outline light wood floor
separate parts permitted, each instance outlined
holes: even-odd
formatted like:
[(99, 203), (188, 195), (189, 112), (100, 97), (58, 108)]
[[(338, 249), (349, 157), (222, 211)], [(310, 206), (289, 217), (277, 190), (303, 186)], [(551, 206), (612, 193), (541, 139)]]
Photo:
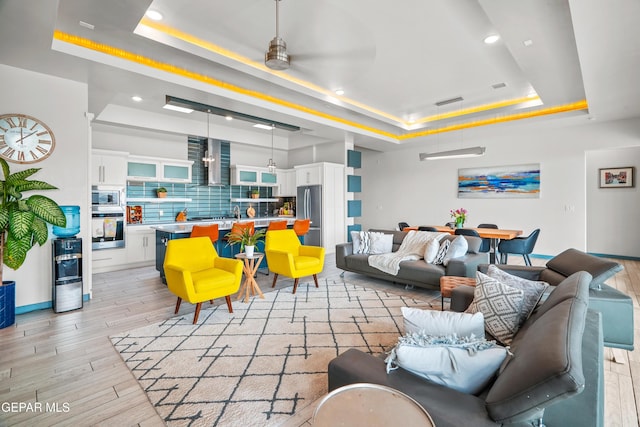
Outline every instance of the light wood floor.
[[(136, 381), (108, 339), (110, 335), (160, 321), (173, 316), (175, 297), (169, 293), (153, 267), (93, 275), (93, 299), (85, 303), (82, 310), (57, 314), (50, 310), (42, 310), (17, 316), (16, 326), (0, 330), (0, 426), (160, 426), (164, 425)], [(640, 403), (640, 350), (630, 352), (605, 348), (605, 426), (637, 426)], [(628, 293), (634, 298), (636, 323), (639, 316), (640, 262), (622, 261), (626, 269), (607, 283)], [(352, 283), (383, 288), (425, 299), (439, 293), (420, 289), (406, 290), (400, 286), (347, 272), (346, 280)], [(314, 404), (293, 418), (287, 423), (288, 427), (309, 426)], [(330, 257), (321, 278), (336, 277), (339, 273)], [(258, 280), (263, 291), (271, 290), (272, 277), (259, 274)], [(183, 303), (179, 314), (192, 315), (195, 306)], [(292, 280), (280, 278), (278, 288), (292, 285)], [(636, 331), (636, 347), (640, 347), (640, 337)], [(544, 260), (533, 260), (538, 264), (544, 264)]]

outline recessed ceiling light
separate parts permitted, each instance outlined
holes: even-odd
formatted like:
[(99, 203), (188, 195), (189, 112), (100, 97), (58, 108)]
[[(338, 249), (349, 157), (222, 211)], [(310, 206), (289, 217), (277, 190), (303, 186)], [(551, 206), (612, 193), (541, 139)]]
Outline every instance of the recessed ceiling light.
[(500, 39), (500, 36), (498, 35), (489, 35), (484, 39), (484, 43), (487, 44), (492, 44), (496, 42)]
[(234, 120), (233, 119), (233, 117), (231, 116), (227, 116), (224, 118), (228, 121)]
[(143, 99), (139, 96), (132, 96), (131, 99), (136, 102), (141, 102), (142, 100)]
[(523, 41), (523, 45), (526, 47), (529, 47), (533, 45), (533, 41), (529, 39), (530, 40), (527, 40)]
[(155, 10), (147, 10), (145, 14), (148, 18), (155, 21), (159, 21), (163, 19), (163, 15), (159, 12)]
[(254, 124), (253, 127), (261, 129), (270, 130), (272, 129), (272, 126), (261, 124), (257, 123), (259, 124)]
[(162, 107), (165, 109), (181, 112), (186, 113), (191, 113), (195, 110), (189, 108), (177, 106), (169, 104), (166, 104)]
[(79, 25), (85, 28), (92, 30), (94, 30), (95, 26), (94, 25), (83, 21), (79, 21)]
[(345, 95), (343, 94), (345, 93), (343, 89), (337, 89), (336, 91), (335, 89), (335, 94), (339, 96)]

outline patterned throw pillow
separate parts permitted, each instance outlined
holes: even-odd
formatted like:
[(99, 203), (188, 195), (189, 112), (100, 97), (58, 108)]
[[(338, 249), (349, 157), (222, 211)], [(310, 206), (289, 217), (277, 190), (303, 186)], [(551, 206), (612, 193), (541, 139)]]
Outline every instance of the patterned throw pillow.
[(450, 260), (456, 258), (466, 255), (468, 248), (468, 242), (462, 235), (458, 235), (451, 243), (443, 260), (443, 265), (447, 266)]
[(529, 317), (536, 307), (545, 292), (549, 287), (548, 283), (541, 281), (534, 281), (522, 278), (505, 272), (495, 265), (491, 264), (488, 268), (487, 273), (488, 276), (495, 279), (504, 284), (511, 287), (522, 290), (524, 293), (524, 299), (522, 309), (520, 315), (519, 324), (522, 325)]
[(510, 345), (520, 326), (519, 322), (523, 304), (524, 294), (522, 290), (510, 287), (480, 272), (477, 272), (477, 284), (474, 291), (474, 298), (466, 312), (471, 313), (482, 312), (485, 320), (485, 328), (492, 336), (505, 345)]
[(445, 239), (440, 245), (438, 252), (434, 261), (433, 260), (433, 264), (438, 265), (444, 264), (443, 263), (443, 262), (448, 250), (451, 243), (448, 239)]

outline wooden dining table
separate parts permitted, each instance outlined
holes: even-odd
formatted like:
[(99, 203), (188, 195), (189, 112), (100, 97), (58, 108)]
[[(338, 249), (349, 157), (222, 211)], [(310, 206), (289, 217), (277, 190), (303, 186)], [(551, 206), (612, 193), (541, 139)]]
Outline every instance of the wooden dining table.
[[(496, 262), (496, 254), (497, 244), (499, 240), (510, 240), (523, 234), (522, 230), (499, 229), (489, 228), (464, 228), (472, 230), (477, 232), (481, 238), (486, 238), (490, 239), (490, 250), (489, 255), (490, 259), (490, 263), (495, 264)], [(434, 228), (439, 232), (443, 232), (451, 234), (455, 234), (455, 228), (453, 229), (447, 226), (428, 226)], [(413, 226), (411, 227), (405, 227), (402, 231), (418, 230), (418, 226)]]

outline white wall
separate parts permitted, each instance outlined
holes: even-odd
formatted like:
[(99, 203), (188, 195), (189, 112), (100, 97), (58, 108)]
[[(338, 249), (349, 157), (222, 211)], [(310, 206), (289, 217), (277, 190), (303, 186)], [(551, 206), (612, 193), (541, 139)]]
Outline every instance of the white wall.
[[(564, 127), (558, 122), (465, 130), (463, 141), (465, 147), (480, 145), (488, 147), (484, 157), (419, 162), (419, 152), (457, 148), (455, 134), (448, 135), (449, 142), (426, 144), (392, 152), (382, 153), (363, 150), (362, 184), (363, 214), (360, 222), (364, 228), (393, 228), (401, 220), (413, 225), (444, 224), (450, 220), (448, 210), (463, 207), (469, 210), (468, 225), (475, 226), (483, 222), (495, 223), (505, 229), (522, 229), (527, 236), (534, 228), (541, 228), (541, 233), (534, 254), (554, 255), (567, 248), (587, 249), (587, 186), (585, 164), (585, 152), (589, 150), (636, 146), (640, 146), (640, 119), (600, 123), (584, 119), (572, 121), (573, 125)], [(539, 199), (457, 199), (457, 169), (461, 168), (524, 164), (541, 163), (541, 193)], [(609, 228), (613, 235), (622, 236), (625, 232), (611, 230), (611, 220), (589, 226)], [(603, 252), (604, 248), (596, 245), (588, 250)], [(622, 255), (638, 256), (637, 252)]]
[[(61, 205), (79, 205), (81, 209), (81, 230), (79, 237), (83, 238), (83, 254), (90, 252), (90, 240), (88, 236), (90, 214), (89, 205), (88, 173), (89, 153), (89, 134), (87, 121), (84, 115), (87, 110), (88, 91), (86, 85), (71, 81), (7, 66), (0, 64), (0, 79), (3, 83), (2, 95), (0, 99), (0, 112), (26, 114), (44, 121), (52, 130), (56, 139), (56, 145), (52, 154), (41, 162), (31, 165), (10, 164), (12, 172), (32, 167), (43, 168), (31, 178), (42, 180), (60, 188), (41, 193), (51, 198)], [(16, 280), (16, 307), (52, 301), (52, 275), (51, 245), (48, 241), (43, 247), (36, 246), (28, 252), (26, 261), (17, 272), (5, 266), (3, 270), (5, 280)], [(84, 284), (84, 293), (88, 293), (90, 281), (85, 279)], [(83, 270), (88, 271), (87, 258), (83, 258)]]
[(634, 188), (599, 188), (599, 168), (634, 167), (636, 175), (640, 170), (640, 146), (622, 149), (589, 151), (586, 154), (587, 212), (587, 227), (588, 231), (587, 240), (587, 247), (588, 251), (597, 253), (640, 257), (640, 224), (638, 220), (640, 209), (640, 193), (637, 182), (638, 176), (634, 176)]

